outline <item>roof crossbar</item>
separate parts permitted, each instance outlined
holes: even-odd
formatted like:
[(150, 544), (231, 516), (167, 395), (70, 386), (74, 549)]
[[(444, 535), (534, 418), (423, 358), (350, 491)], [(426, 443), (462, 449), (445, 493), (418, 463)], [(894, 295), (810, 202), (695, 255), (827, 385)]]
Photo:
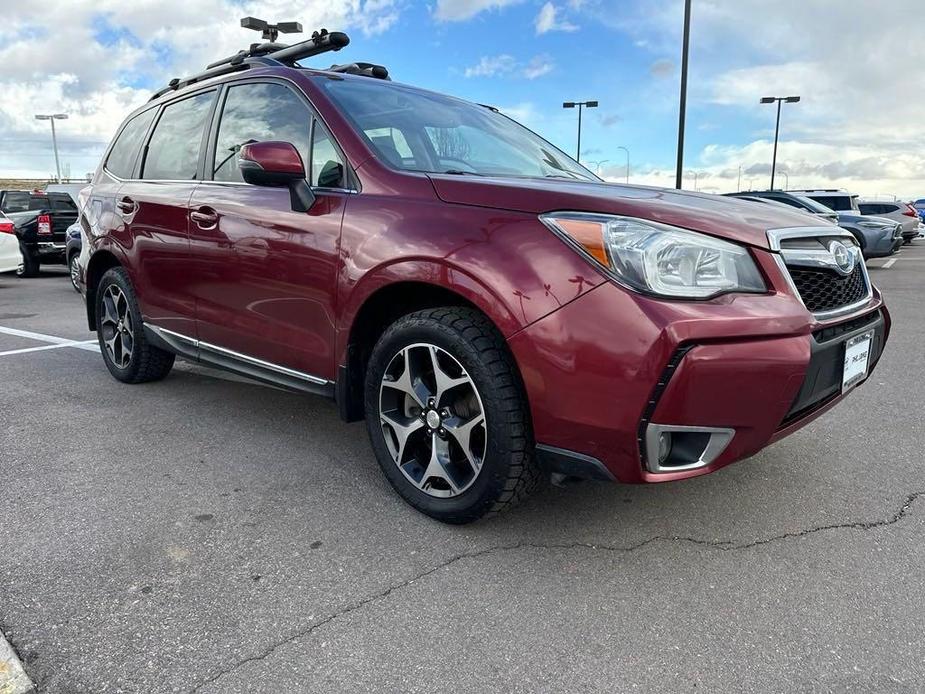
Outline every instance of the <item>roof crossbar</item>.
[(328, 32), (325, 28), (313, 33), (311, 39), (292, 45), (288, 45), (271, 42), (259, 44), (253, 44), (247, 49), (208, 65), (205, 71), (182, 79), (174, 78), (163, 88), (153, 94), (151, 101), (165, 94), (204, 80), (259, 65), (268, 65), (293, 66), (297, 61), (331, 51), (338, 51), (349, 44), (350, 38), (343, 32)]

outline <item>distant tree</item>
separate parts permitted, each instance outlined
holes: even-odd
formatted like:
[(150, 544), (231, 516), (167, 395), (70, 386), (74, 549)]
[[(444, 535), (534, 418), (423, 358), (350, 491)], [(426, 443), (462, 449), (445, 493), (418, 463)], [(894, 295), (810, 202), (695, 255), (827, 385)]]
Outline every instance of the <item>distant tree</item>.
[(461, 160), (467, 160), (471, 152), (471, 148), (468, 142), (456, 128), (437, 128), (433, 130), (433, 141), (438, 154), (442, 158)]

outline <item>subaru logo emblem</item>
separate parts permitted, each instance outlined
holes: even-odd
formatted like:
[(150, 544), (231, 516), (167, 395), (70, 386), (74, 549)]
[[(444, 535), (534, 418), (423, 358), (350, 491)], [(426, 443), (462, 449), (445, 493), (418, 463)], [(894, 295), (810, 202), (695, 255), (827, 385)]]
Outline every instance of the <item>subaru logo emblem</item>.
[(846, 245), (839, 241), (834, 240), (829, 243), (829, 251), (833, 257), (836, 268), (840, 273), (847, 276), (853, 271), (855, 263), (855, 255), (850, 251)]

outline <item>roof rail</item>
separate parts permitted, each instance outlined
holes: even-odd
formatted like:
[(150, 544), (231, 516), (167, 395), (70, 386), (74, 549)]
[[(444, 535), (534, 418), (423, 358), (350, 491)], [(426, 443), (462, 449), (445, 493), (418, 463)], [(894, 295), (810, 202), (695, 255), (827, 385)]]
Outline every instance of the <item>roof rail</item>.
[[(163, 95), (201, 81), (254, 66), (263, 66), (276, 64), (282, 66), (292, 66), (299, 60), (331, 51), (338, 51), (350, 43), (350, 38), (343, 32), (328, 32), (325, 28), (313, 33), (311, 39), (292, 45), (288, 45), (271, 42), (253, 44), (247, 49), (208, 65), (206, 70), (186, 78), (174, 78), (163, 88), (154, 93), (150, 100), (156, 99)], [(378, 68), (382, 66), (372, 66)]]

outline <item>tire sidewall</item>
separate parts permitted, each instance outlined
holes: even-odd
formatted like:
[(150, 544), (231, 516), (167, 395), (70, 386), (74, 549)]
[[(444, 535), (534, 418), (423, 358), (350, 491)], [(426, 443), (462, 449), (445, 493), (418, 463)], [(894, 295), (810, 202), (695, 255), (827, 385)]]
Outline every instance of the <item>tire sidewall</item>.
[[(140, 311), (133, 288), (124, 270), (120, 268), (112, 268), (103, 275), (97, 288), (95, 295), (96, 328), (101, 352), (107, 368), (116, 379), (126, 382), (131, 382), (136, 378), (139, 368), (139, 352), (141, 344), (143, 327)], [(103, 299), (107, 288), (112, 285), (117, 286), (122, 292), (126, 299), (134, 328), (133, 350), (127, 367), (121, 368), (114, 363), (111, 358), (104, 342), (102, 327)]]
[(67, 258), (66, 264), (69, 275), (69, 279), (74, 289), (79, 292), (80, 289), (74, 278), (72, 270), (72, 265), (76, 263), (78, 259), (78, 253), (72, 253), (70, 257)]
[[(483, 515), (503, 493), (512, 458), (511, 431), (506, 413), (497, 406), (500, 396), (491, 374), (473, 345), (452, 328), (433, 319), (417, 318), (411, 320), (400, 320), (386, 331), (373, 350), (366, 372), (365, 405), (367, 428), (376, 457), (390, 483), (408, 503), (429, 515), (445, 522), (467, 522)], [(379, 418), (379, 401), (381, 380), (390, 361), (403, 348), (414, 343), (429, 343), (443, 349), (457, 360), (468, 373), (478, 392), (487, 422), (487, 446), (482, 467), (474, 483), (459, 496), (448, 498), (432, 497), (414, 486), (394, 462), (385, 441)]]

